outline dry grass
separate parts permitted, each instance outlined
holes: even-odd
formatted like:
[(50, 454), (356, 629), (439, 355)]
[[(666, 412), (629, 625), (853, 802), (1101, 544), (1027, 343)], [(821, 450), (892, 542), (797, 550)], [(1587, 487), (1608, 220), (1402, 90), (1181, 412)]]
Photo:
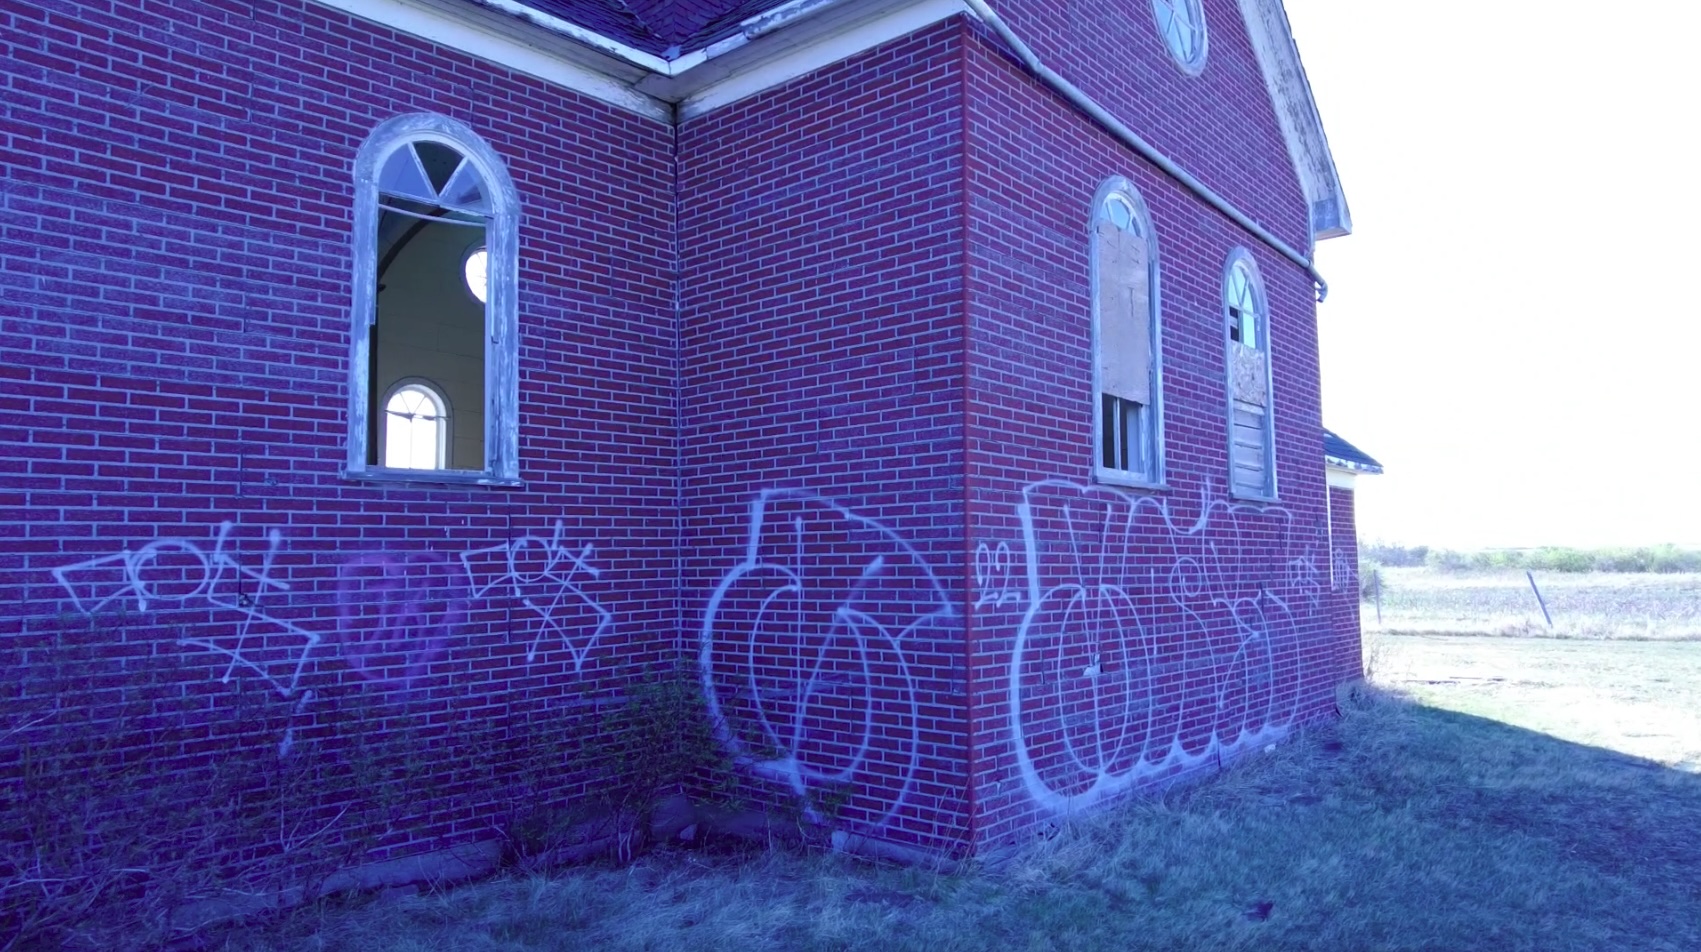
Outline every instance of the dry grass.
[(1534, 573), (1554, 623), (1551, 629), (1523, 571), (1456, 573), (1425, 567), (1383, 568), (1382, 621), (1378, 628), (1374, 609), (1366, 604), (1363, 614), (1366, 630), (1392, 634), (1467, 634), (1584, 639), (1649, 640), (1701, 640), (1701, 574)]
[(445, 950), (688, 949), (701, 950), (917, 949), (932, 952), (991, 949), (1652, 949), (1695, 950), (1701, 941), (1701, 775), (1493, 721), (1396, 699), (1378, 698), (1270, 753), (1244, 761), (1208, 783), (1076, 823), (1002, 867), (945, 875), (868, 865), (831, 855), (659, 853), (626, 868), (586, 868), (546, 878), (502, 879), (441, 894), (306, 910), (268, 931), (231, 934), (223, 948), (265, 950)]

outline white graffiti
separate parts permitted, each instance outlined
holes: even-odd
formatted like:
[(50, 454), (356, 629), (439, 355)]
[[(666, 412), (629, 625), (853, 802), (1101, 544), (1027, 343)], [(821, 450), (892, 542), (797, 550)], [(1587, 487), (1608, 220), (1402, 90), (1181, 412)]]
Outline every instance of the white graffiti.
[(1357, 591), (1358, 583), (1358, 567), (1355, 550), (1341, 545), (1332, 549), (1331, 576), (1331, 585), (1333, 590)]
[(590, 562), (594, 549), (589, 543), (576, 552), (566, 546), (564, 521), (556, 520), (551, 538), (527, 534), (504, 544), (468, 551), (460, 556), (472, 586), (471, 598), (481, 598), (500, 586), (508, 590), (539, 617), (539, 624), (527, 650), (527, 662), (534, 661), (545, 637), (553, 637), (570, 652), (576, 672), (582, 669), (590, 651), (612, 623), (612, 614), (583, 589), (581, 578), (596, 579), (601, 572)]
[(1013, 646), (1010, 674), (1010, 719), (1020, 773), (1032, 798), (1058, 813), (1083, 809), (1138, 782), (1281, 737), (1297, 714), (1300, 655), (1293, 604), (1317, 593), (1316, 567), (1293, 537), (1291, 517), (1283, 508), (1210, 501), (1208, 487), (1193, 520), (1178, 520), (1167, 501), (1049, 479), (1026, 487), (1018, 512), (1023, 532), (1029, 605)]
[(1312, 612), (1321, 611), (1324, 582), (1318, 567), (1318, 560), (1313, 549), (1308, 548), (1305, 552), (1288, 560), (1288, 589), (1296, 599), (1303, 599)]
[(976, 589), (980, 592), (974, 607), (997, 607), (1012, 603), (1020, 603), (1023, 597), (1019, 582), (1015, 576), (1015, 561), (1008, 542), (1000, 542), (993, 546), (984, 542), (977, 544), (975, 558)]
[(896, 816), (910, 792), (920, 760), (922, 707), (910, 656), (920, 632), (955, 615), (953, 604), (929, 565), (912, 546), (883, 525), (818, 496), (797, 491), (773, 490), (761, 493), (752, 504), (749, 533), (743, 556), (712, 594), (705, 611), (700, 644), (700, 670), (709, 710), (723, 745), (753, 774), (788, 786), (812, 820), (824, 823), (824, 804), (840, 797), (832, 818), (842, 826), (877, 830)]
[[(221, 522), (211, 553), (185, 539), (160, 539), (140, 547), (55, 568), (50, 572), (68, 594), (75, 608), (91, 618), (124, 600), (133, 598), (141, 612), (162, 607), (205, 607), (238, 613), (234, 636), (228, 642), (207, 637), (179, 639), (179, 645), (200, 647), (228, 657), (229, 662), (220, 682), (228, 683), (238, 666), (252, 671), (286, 699), (296, 693), (303, 668), (321, 636), (268, 614), (261, 602), (269, 593), (289, 591), (289, 584), (273, 576), (273, 565), (283, 537), (275, 527), (266, 534), (266, 549), (257, 567), (243, 564), (229, 551), (233, 522)], [(275, 644), (280, 637), (301, 642), (299, 653), (279, 652)]]

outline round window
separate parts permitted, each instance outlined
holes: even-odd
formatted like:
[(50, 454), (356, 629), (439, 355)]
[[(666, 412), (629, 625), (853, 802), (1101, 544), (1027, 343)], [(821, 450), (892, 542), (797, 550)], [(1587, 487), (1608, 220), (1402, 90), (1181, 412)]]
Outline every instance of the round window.
[(1206, 50), (1206, 27), (1200, 0), (1153, 0), (1153, 8), (1159, 33), (1175, 61), (1187, 72), (1196, 72), (1203, 66)]

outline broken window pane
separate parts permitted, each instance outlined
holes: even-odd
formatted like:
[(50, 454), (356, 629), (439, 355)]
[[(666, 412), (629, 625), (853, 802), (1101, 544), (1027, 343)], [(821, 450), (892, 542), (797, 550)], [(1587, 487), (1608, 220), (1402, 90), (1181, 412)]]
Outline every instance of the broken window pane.
[(431, 183), (434, 194), (441, 192), (463, 162), (462, 156), (452, 148), (437, 142), (419, 141), (412, 144), (419, 157), (420, 162)]

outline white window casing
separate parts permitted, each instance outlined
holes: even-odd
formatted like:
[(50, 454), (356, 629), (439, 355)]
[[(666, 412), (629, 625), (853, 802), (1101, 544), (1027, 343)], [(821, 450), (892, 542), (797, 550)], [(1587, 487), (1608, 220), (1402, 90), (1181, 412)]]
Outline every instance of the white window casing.
[(1223, 307), (1230, 486), (1233, 495), (1256, 499), (1274, 499), (1276, 495), (1271, 358), (1268, 305), (1255, 259), (1245, 248), (1237, 248), (1228, 256), (1223, 275)]
[(1092, 316), (1094, 472), (1100, 482), (1143, 487), (1160, 487), (1164, 479), (1161, 368), (1161, 336), (1157, 259), (1153, 226), (1141, 197), (1126, 178), (1114, 177), (1103, 184), (1095, 196), (1088, 222)]
[[(358, 150), (354, 173), (353, 273), (350, 328), (349, 421), (345, 474), (352, 478), (512, 484), (518, 482), (518, 235), (520, 208), (516, 190), (502, 160), (484, 140), (461, 122), (435, 114), (410, 114), (392, 118), (379, 125)], [(376, 437), (372, 419), (371, 331), (378, 314), (378, 227), (380, 215), (380, 175), (388, 169), (386, 193), (412, 201), (428, 197), (409, 194), (423, 189), (404, 161), (390, 162), (397, 152), (416, 143), (437, 143), (457, 152), (465, 161), (440, 189), (427, 182), (439, 206), (483, 217), (487, 288), (484, 306), (483, 466), (432, 470), (391, 468), (368, 463)]]

